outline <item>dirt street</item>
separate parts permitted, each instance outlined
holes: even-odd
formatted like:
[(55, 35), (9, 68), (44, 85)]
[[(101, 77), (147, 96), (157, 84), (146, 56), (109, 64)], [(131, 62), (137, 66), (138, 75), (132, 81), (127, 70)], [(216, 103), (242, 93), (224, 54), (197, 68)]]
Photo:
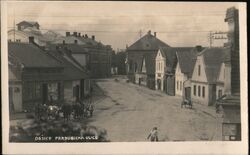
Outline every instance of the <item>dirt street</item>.
[(218, 136), (221, 131), (219, 127), (219, 121), (217, 118), (206, 111), (214, 111), (213, 107), (209, 107), (202, 105), (194, 105), (194, 109), (185, 108), (181, 108), (181, 97), (175, 96), (169, 96), (161, 92), (149, 89), (145, 87), (136, 85), (131, 83), (126, 83), (126, 78), (118, 78), (118, 82), (111, 78), (112, 79), (96, 80), (96, 85), (103, 91), (94, 91), (96, 97), (95, 102), (95, 107), (94, 116), (89, 120), (91, 125), (93, 125), (107, 129), (109, 139), (114, 142), (124, 142), (147, 141), (147, 137), (150, 131), (154, 127), (158, 127), (160, 141), (180, 141), (213, 140), (219, 140), (220, 137)]

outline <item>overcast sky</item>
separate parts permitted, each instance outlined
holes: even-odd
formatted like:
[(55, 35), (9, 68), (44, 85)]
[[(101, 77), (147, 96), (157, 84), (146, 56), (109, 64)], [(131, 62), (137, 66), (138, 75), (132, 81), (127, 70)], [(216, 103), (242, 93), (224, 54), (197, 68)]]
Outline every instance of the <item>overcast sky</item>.
[(157, 32), (157, 37), (171, 46), (191, 46), (200, 45), (207, 46), (209, 45), (208, 36), (209, 31), (227, 31), (227, 25), (224, 21), (226, 9), (233, 6), (237, 7), (237, 3), (203, 3), (151, 2), (50, 2), (8, 2), (8, 28), (13, 27), (15, 18), (15, 23), (25, 20), (30, 21), (37, 21), (40, 25), (42, 30), (46, 30), (49, 29), (54, 30), (64, 35), (66, 31), (77, 31), (83, 34), (87, 33), (90, 36), (95, 35), (97, 41), (101, 41), (105, 44), (110, 44), (116, 50), (117, 48), (122, 49), (126, 48), (126, 44), (130, 45), (140, 38), (140, 30), (142, 35), (146, 34), (149, 29), (153, 32)]

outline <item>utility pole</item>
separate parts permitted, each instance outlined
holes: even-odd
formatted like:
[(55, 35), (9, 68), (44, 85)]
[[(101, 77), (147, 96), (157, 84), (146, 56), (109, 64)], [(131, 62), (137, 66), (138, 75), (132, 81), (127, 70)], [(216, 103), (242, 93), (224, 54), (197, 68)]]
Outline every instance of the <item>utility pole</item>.
[(211, 48), (213, 45), (214, 40), (224, 40), (228, 38), (226, 36), (227, 32), (218, 31), (212, 32), (214, 31), (209, 31), (208, 40), (209, 38), (209, 47)]
[(212, 31), (209, 31), (208, 40), (209, 38), (209, 46), (211, 49), (212, 46), (214, 35)]

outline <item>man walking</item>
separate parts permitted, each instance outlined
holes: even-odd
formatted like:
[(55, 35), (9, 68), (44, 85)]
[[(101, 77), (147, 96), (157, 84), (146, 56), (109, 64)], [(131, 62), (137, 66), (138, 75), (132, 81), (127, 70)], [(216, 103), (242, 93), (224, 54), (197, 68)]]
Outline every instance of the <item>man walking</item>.
[(157, 142), (158, 140), (158, 134), (157, 127), (154, 127), (150, 132), (150, 133), (147, 138), (148, 140), (149, 138), (151, 142)]

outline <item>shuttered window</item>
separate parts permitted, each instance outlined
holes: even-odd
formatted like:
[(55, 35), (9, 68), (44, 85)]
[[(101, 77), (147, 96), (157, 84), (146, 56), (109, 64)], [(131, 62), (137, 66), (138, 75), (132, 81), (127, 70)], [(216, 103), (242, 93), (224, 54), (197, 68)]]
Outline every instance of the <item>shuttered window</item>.
[(205, 95), (205, 87), (203, 85), (202, 90), (202, 96), (204, 99)]
[(195, 97), (196, 95), (196, 85), (194, 85), (193, 88), (193, 93)]
[(201, 94), (200, 90), (201, 92), (200, 86), (198, 86), (198, 94), (199, 98)]

